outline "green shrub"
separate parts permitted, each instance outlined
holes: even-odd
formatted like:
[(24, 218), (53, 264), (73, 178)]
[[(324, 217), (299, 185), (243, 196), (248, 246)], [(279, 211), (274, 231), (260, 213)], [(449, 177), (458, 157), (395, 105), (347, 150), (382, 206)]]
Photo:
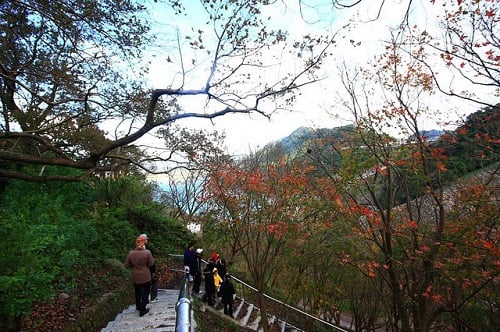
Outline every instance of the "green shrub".
[(81, 295), (90, 298), (101, 295), (103, 290), (112, 287), (108, 281), (113, 276), (122, 278), (130, 272), (121, 265), (129, 251), (135, 247), (135, 236), (146, 231), (151, 238), (157, 257), (173, 252), (181, 252), (190, 234), (181, 224), (164, 216), (161, 205), (153, 200), (153, 187), (143, 180), (134, 178), (122, 178), (117, 180), (98, 181), (94, 183), (54, 183), (37, 184), (11, 180), (0, 198), (0, 249), (2, 253), (0, 257), (0, 318), (0, 330), (10, 331), (29, 313), (34, 304), (46, 301), (62, 292), (70, 294), (79, 291)]

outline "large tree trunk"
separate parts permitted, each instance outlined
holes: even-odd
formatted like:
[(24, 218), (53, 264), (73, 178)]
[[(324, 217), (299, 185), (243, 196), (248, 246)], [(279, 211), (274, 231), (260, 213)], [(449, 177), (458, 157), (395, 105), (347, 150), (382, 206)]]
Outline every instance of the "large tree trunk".
[(385, 232), (384, 234), (386, 263), (388, 267), (388, 271), (390, 283), (390, 288), (392, 293), (393, 303), (393, 331), (411, 332), (409, 320), (408, 313), (405, 307), (401, 289), (400, 284), (394, 269), (394, 265), (392, 261), (392, 251), (391, 236), (390, 232)]
[(264, 332), (269, 332), (270, 330), (267, 317), (267, 312), (264, 294), (261, 290), (257, 294), (257, 303), (260, 309), (261, 313), (260, 312), (261, 316), (260, 324)]

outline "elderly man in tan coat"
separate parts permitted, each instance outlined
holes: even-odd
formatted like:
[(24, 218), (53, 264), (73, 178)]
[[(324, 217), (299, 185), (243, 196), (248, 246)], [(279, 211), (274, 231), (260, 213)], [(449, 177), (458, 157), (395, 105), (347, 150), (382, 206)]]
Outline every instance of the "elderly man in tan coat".
[(134, 287), (136, 307), (141, 317), (150, 311), (146, 307), (149, 298), (151, 277), (150, 267), (154, 265), (154, 259), (150, 251), (145, 248), (145, 239), (140, 236), (136, 238), (136, 248), (128, 253), (127, 257), (124, 263), (125, 267), (132, 267), (131, 277)]

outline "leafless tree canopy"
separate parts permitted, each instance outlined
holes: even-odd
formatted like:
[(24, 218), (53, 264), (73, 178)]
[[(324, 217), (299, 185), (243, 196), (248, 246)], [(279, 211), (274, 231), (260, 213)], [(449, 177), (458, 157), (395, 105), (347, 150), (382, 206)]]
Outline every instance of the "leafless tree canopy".
[[(203, 2), (210, 21), (206, 29), (178, 34), (179, 48), (176, 52), (178, 70), (183, 76), (182, 83), (168, 84), (162, 89), (151, 90), (145, 83), (146, 67), (138, 67), (144, 49), (154, 41), (148, 27), (146, 8), (133, 1), (100, 0), (75, 7), (69, 0), (49, 4), (44, 1), (10, 1), (0, 5), (1, 17), (0, 97), (2, 104), (2, 118), (0, 122), (0, 176), (34, 181), (61, 180), (78, 180), (91, 174), (129, 168), (154, 171), (150, 166), (156, 161), (169, 159), (171, 155), (148, 155), (134, 144), (146, 134), (163, 135), (154, 131), (166, 127), (183, 118), (198, 118), (211, 119), (231, 113), (260, 113), (267, 116), (281, 104), (276, 101), (295, 89), (316, 79), (311, 74), (324, 56), (321, 51), (315, 56), (305, 59), (302, 70), (291, 75), (278, 75), (264, 82), (259, 76), (278, 62), (275, 58), (266, 63), (261, 55), (269, 45), (278, 45), (287, 39), (283, 31), (268, 31), (259, 14), (266, 1), (242, 1), (229, 5), (207, 1)], [(198, 52), (208, 52), (210, 63), (203, 77), (197, 77), (194, 83), (185, 81), (191, 65), (199, 65), (182, 54), (181, 40), (191, 39), (190, 48)], [(205, 99), (205, 108), (188, 109), (180, 104), (179, 100), (202, 95)], [(83, 170), (72, 175), (60, 171), (47, 172), (49, 165)], [(174, 10), (182, 17), (185, 10), (176, 0), (160, 4)], [(216, 43), (206, 43), (203, 38), (209, 33)], [(310, 40), (301, 47), (312, 47), (317, 41)], [(264, 105), (270, 102), (275, 106)]]
[[(272, 6), (286, 7), (289, 2), (260, 0), (224, 2), (208, 0), (198, 2), (206, 22), (190, 22), (192, 29), (178, 28), (177, 32), (155, 30), (149, 20), (150, 10), (167, 10), (181, 21), (193, 14), (187, 5), (175, 0), (154, 1), (146, 6), (131, 0), (117, 2), (110, 0), (88, 2), (77, 7), (70, 1), (56, 2), (16, 0), (0, 4), (0, 98), (2, 105), (2, 116), (0, 120), (0, 177), (36, 181), (59, 180), (79, 180), (89, 175), (115, 171), (129, 172), (134, 171), (159, 172), (152, 166), (161, 161), (173, 161), (174, 152), (168, 144), (174, 132), (173, 124), (187, 118), (213, 119), (231, 113), (247, 114), (254, 113), (269, 117), (276, 111), (290, 107), (295, 101), (295, 91), (322, 78), (317, 73), (336, 41), (337, 33), (327, 32), (322, 36), (305, 35), (300, 40), (290, 41), (287, 31), (271, 30), (271, 18), (263, 14), (263, 9)], [(481, 15), (466, 15), (473, 11), (454, 12), (449, 8), (445, 44), (421, 37), (419, 43), (435, 48), (465, 80), (477, 85), (498, 86), (498, 42), (494, 19), (487, 10)], [(150, 64), (144, 60), (148, 50), (159, 42), (154, 38), (159, 35), (177, 43), (175, 48), (164, 48), (161, 57), (174, 68), (178, 78), (174, 79), (166, 72), (164, 87), (154, 90), (146, 80)], [(319, 1), (298, 0), (294, 4), (302, 14), (309, 8), (326, 11), (351, 10), (366, 0)], [(138, 142), (146, 136), (154, 136), (166, 142), (165, 151), (153, 154)], [(443, 93), (471, 100), (477, 100), (465, 91), (447, 88), (434, 73), (435, 84)], [(387, 6), (386, 0), (379, 0), (368, 20), (376, 19)], [(402, 31), (410, 31), (405, 21), (414, 2), (410, 0), (405, 13), (401, 13)], [(460, 28), (465, 21), (468, 25), (467, 35), (461, 34)], [(207, 141), (197, 139), (192, 146), (200, 146)], [(284, 59), (294, 60), (292, 71)], [(434, 69), (430, 63), (424, 62), (430, 72)], [(189, 103), (195, 98), (199, 104)]]

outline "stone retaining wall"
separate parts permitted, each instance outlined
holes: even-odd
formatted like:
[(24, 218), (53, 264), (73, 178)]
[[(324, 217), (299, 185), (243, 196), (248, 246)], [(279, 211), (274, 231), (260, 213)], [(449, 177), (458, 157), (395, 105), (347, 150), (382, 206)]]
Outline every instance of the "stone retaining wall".
[(134, 297), (133, 288), (130, 282), (126, 282), (126, 283), (113, 292), (106, 294), (99, 299), (97, 301), (94, 305), (83, 312), (72, 325), (64, 329), (63, 332), (81, 332), (98, 331), (110, 321), (114, 320), (117, 314), (121, 312), (133, 302)]

